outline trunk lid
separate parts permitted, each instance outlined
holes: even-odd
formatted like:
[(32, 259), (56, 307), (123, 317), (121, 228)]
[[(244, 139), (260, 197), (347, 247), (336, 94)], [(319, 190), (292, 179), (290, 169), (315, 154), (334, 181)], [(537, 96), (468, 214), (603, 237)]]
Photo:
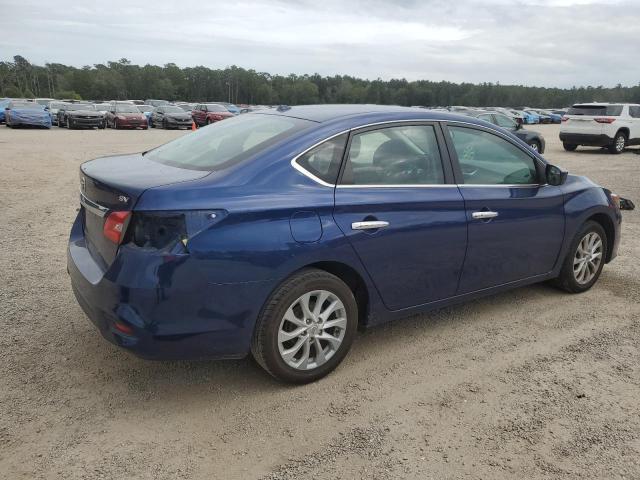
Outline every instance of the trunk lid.
[(111, 264), (117, 255), (118, 245), (104, 236), (103, 232), (104, 224), (109, 214), (114, 211), (131, 211), (144, 191), (153, 187), (199, 179), (211, 172), (184, 169), (158, 163), (150, 160), (141, 154), (133, 154), (101, 158), (84, 163), (80, 168), (80, 198), (82, 209), (84, 232), (87, 246), (92, 256), (105, 271)]

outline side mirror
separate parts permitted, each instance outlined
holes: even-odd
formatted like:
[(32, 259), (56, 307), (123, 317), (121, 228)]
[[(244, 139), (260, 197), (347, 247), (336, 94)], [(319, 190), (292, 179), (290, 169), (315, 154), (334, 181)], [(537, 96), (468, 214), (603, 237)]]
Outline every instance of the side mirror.
[(523, 128), (521, 123), (517, 122), (516, 121), (515, 128), (516, 132), (517, 130), (521, 130)]
[(557, 186), (561, 185), (565, 183), (567, 178), (568, 172), (554, 165), (548, 164), (546, 167), (546, 179), (548, 184), (553, 186)]
[(110, 110), (110, 113), (115, 114), (116, 113), (115, 110)]

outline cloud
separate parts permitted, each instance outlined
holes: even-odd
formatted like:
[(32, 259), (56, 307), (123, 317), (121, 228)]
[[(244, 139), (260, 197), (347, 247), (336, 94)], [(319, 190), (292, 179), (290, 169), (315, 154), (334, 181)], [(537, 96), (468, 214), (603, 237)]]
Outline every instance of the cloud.
[(182, 66), (203, 65), (218, 69), (233, 65), (274, 73), (319, 73), (324, 75), (347, 74), (367, 78), (397, 78), (443, 80), (462, 82), (493, 82), (551, 86), (636, 84), (640, 78), (640, 65), (636, 62), (640, 31), (640, 2), (617, 0), (409, 0), (300, 1), (266, 0), (227, 2), (210, 2), (157, 0), (144, 6), (121, 0), (100, 3), (59, 0), (53, 3), (36, 0), (23, 0), (4, 7), (0, 25), (4, 40), (0, 46), (0, 55), (5, 59), (19, 53), (35, 63), (56, 62), (77, 65), (91, 65), (125, 57), (136, 63), (164, 64), (172, 62)]

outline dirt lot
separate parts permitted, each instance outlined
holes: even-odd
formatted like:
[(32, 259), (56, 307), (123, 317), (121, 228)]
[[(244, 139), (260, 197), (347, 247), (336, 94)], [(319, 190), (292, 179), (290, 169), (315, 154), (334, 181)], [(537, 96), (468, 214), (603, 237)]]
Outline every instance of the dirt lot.
[[(571, 296), (542, 284), (398, 322), (360, 334), (350, 355), (336, 372), (316, 384), (295, 388), (277, 384), (251, 361), (155, 363), (134, 358), (103, 340), (75, 303), (65, 270), (67, 235), (77, 209), (78, 164), (98, 155), (143, 150), (185, 133), (160, 131), (125, 131), (11, 130), (0, 127), (0, 217), (3, 233), (0, 254), (0, 478), (87, 479), (268, 478), (272, 479), (503, 478), (640, 478), (640, 212), (626, 213), (619, 259), (606, 267), (599, 284), (587, 294)], [(548, 142), (547, 158), (640, 203), (638, 149), (614, 157), (594, 149), (565, 154), (557, 140), (557, 126), (540, 126)]]

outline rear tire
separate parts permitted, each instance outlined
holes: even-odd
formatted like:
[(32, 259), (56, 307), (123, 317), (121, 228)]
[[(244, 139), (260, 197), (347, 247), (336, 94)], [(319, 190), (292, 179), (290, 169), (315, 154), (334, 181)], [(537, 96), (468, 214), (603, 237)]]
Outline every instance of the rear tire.
[(251, 351), (256, 361), (269, 373), (277, 379), (283, 382), (302, 384), (315, 381), (325, 376), (338, 366), (347, 354), (355, 337), (358, 320), (358, 308), (352, 290), (337, 277), (324, 271), (315, 269), (305, 269), (291, 276), (274, 291), (264, 305), (256, 324), (252, 340)]
[(576, 150), (578, 146), (578, 145), (575, 144), (563, 143), (563, 146), (566, 151), (570, 151), (571, 152)]
[(626, 146), (627, 140), (627, 135), (623, 132), (618, 132), (616, 135), (612, 144), (608, 146), (608, 149), (611, 154), (621, 154), (624, 150)]
[(575, 236), (565, 259), (559, 277), (553, 281), (557, 287), (569, 293), (581, 293), (590, 289), (598, 280), (603, 268), (608, 247), (606, 234), (603, 228), (599, 223), (592, 221), (587, 221), (580, 229)]
[(117, 119), (114, 119), (112, 126), (112, 128), (117, 130), (118, 128), (118, 126)]

